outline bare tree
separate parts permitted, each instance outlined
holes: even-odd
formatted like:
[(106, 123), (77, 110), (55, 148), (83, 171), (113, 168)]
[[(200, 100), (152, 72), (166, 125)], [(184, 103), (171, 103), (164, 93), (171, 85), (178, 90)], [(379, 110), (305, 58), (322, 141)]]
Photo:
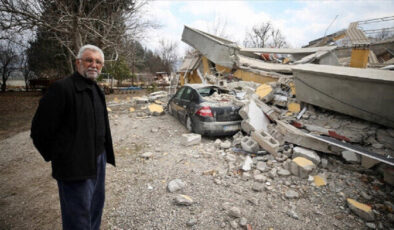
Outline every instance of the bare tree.
[(167, 71), (170, 72), (174, 71), (175, 65), (178, 59), (177, 50), (178, 46), (176, 42), (162, 39), (159, 42), (159, 49), (157, 52), (160, 57), (164, 63), (167, 67)]
[(252, 31), (247, 33), (244, 42), (244, 46), (247, 47), (257, 47), (259, 48), (266, 47), (266, 42), (268, 41), (270, 34), (271, 29), (272, 31), (272, 24), (269, 22), (265, 23), (263, 22), (262, 24), (253, 26)]
[(33, 75), (32, 71), (30, 70), (28, 61), (28, 57), (26, 53), (25, 53), (21, 55), (20, 56), (20, 69), (24, 78), (25, 83), (25, 87), (26, 91), (29, 91), (29, 82)]
[(0, 69), (2, 76), (2, 83), (1, 88), (2, 92), (5, 92), (6, 88), (6, 83), (11, 73), (17, 69), (18, 61), (18, 54), (15, 48), (11, 43), (12, 42), (8, 42), (4, 43), (0, 43)]
[(243, 42), (244, 46), (247, 47), (263, 48), (264, 47), (274, 47), (278, 48), (285, 47), (287, 46), (287, 42), (282, 34), (279, 29), (275, 29), (272, 24), (271, 22), (264, 22), (259, 25), (257, 25), (253, 26), (252, 31), (246, 33), (245, 39)]
[(218, 16), (215, 16), (215, 20), (208, 24), (207, 25), (207, 29), (208, 33), (215, 35), (222, 38), (229, 39), (229, 35), (227, 33), (227, 20), (222, 18)]
[(382, 41), (393, 37), (394, 35), (394, 33), (387, 29), (388, 28), (384, 28), (376, 34), (374, 38), (375, 41)]
[(39, 28), (47, 32), (63, 47), (68, 51), (69, 67), (72, 71), (73, 68), (71, 59), (75, 58), (80, 47), (88, 42), (94, 43), (102, 48), (106, 53), (110, 53), (110, 58), (117, 59), (119, 44), (124, 35), (139, 37), (144, 29), (150, 28), (153, 24), (148, 21), (143, 21), (139, 15), (139, 11), (146, 2), (145, 0), (99, 0), (87, 1), (57, 0), (0, 0), (0, 29), (12, 33), (28, 30), (35, 31)]
[(279, 29), (272, 29), (271, 33), (271, 37), (272, 41), (269, 46), (271, 46), (273, 48), (278, 48), (287, 47), (287, 43), (284, 37), (280, 31)]

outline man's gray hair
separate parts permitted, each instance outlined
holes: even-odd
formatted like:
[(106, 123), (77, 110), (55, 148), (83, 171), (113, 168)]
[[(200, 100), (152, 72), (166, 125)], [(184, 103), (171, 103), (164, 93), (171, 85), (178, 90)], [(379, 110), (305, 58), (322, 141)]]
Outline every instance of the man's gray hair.
[(92, 50), (100, 53), (104, 61), (104, 54), (102, 50), (99, 47), (89, 44), (82, 46), (79, 50), (78, 54), (77, 59), (80, 59), (85, 51), (85, 50), (89, 49), (87, 50)]

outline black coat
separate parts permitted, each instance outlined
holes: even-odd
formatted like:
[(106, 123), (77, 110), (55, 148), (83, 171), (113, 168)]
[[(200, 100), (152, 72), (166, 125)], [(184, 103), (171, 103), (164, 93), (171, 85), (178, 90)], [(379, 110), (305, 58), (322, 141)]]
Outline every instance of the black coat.
[[(63, 79), (57, 81), (50, 86), (47, 93), (41, 99), (37, 110), (32, 122), (31, 133), (31, 137), (35, 146), (45, 160), (52, 162), (52, 175), (55, 179), (64, 180), (78, 180), (96, 177), (96, 147), (93, 95), (92, 91), (86, 79), (77, 72), (72, 75)], [(110, 129), (107, 110), (105, 109), (105, 124), (106, 128), (105, 143), (105, 148), (107, 156), (107, 162), (115, 166), (115, 160)], [(105, 97), (101, 90), (98, 90), (105, 108)]]

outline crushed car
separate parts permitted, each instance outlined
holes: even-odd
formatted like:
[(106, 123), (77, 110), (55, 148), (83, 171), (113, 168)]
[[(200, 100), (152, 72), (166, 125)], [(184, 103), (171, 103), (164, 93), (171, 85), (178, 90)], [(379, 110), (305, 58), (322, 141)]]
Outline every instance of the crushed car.
[(239, 113), (241, 106), (234, 104), (232, 100), (235, 96), (235, 92), (224, 89), (217, 86), (205, 84), (186, 84), (178, 90), (175, 94), (169, 101), (167, 106), (168, 112), (180, 121), (191, 132), (207, 136), (221, 136), (232, 135), (239, 131), (241, 127), (241, 123), (242, 119)]

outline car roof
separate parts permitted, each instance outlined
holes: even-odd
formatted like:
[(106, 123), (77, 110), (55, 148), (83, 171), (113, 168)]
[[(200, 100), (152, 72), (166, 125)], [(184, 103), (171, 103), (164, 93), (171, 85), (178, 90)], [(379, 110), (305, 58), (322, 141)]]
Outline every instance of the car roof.
[(219, 88), (219, 87), (214, 85), (208, 84), (186, 84), (183, 86), (188, 86), (194, 89), (198, 89), (208, 87), (215, 87)]

